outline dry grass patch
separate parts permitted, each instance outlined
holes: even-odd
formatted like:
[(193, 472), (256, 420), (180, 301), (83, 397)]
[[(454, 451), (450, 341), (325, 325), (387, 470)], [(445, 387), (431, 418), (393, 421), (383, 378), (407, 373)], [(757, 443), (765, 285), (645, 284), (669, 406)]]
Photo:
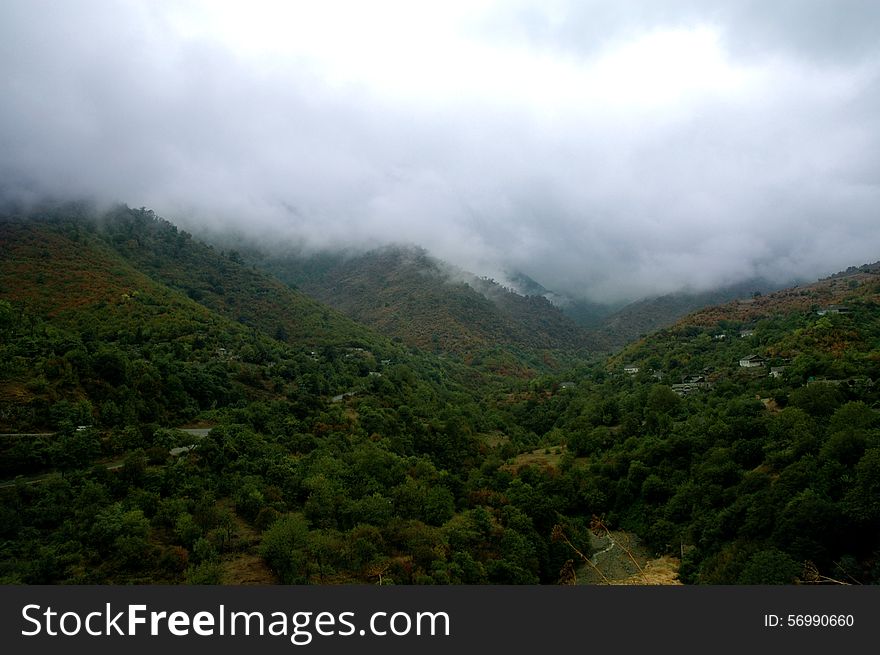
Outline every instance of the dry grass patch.
[(221, 562), (221, 579), (224, 585), (273, 585), (278, 584), (278, 580), (265, 563), (262, 558), (255, 554), (246, 553)]
[(504, 465), (501, 469), (516, 473), (521, 467), (534, 466), (542, 468), (556, 469), (566, 451), (565, 445), (541, 447), (514, 457), (510, 463)]

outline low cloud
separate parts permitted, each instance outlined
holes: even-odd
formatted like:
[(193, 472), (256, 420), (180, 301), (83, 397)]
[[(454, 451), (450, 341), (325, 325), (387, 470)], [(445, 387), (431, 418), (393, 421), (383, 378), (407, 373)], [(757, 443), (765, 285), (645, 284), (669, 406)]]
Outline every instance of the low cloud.
[(874, 2), (750, 3), (665, 2), (439, 3), (425, 16), (409, 3), (165, 3), (53, 2), (5, 2), (0, 9), (0, 63), (4, 101), (0, 106), (0, 175), (7, 194), (96, 197), (147, 206), (191, 229), (233, 227), (263, 238), (315, 248), (368, 248), (391, 242), (415, 243), (463, 268), (501, 279), (505, 271), (522, 271), (551, 289), (597, 300), (629, 299), (686, 288), (700, 290), (761, 275), (782, 280), (819, 275), (880, 258), (880, 230), (876, 230), (880, 191), (880, 52), (878, 10)]

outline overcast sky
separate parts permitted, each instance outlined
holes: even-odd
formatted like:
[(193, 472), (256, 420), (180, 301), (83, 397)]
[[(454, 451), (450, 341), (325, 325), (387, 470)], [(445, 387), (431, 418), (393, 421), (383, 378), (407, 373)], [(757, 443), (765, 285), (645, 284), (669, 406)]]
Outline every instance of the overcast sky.
[(413, 243), (478, 274), (501, 277), (503, 270), (522, 270), (549, 288), (601, 301), (733, 282), (756, 275), (813, 277), (880, 258), (880, 2), (843, 0), (667, 1), (510, 0), (237, 2), (1, 0), (0, 13), (0, 182), (8, 192), (61, 197), (88, 194), (150, 208), (193, 231), (202, 223), (240, 226), (257, 234), (314, 247), (373, 246), (392, 241)]

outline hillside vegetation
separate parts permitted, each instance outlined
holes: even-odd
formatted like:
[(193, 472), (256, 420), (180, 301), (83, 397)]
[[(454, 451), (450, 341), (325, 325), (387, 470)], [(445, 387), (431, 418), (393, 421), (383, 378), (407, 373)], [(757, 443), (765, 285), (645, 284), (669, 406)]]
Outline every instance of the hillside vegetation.
[(702, 309), (602, 360), (576, 357), (578, 335), (539, 299), (511, 294), (489, 281), (458, 282), (420, 251), (388, 250), (351, 263), (311, 260), (312, 278), (329, 266), (344, 283), (345, 314), (364, 314), (365, 326), (248, 265), (238, 252), (213, 249), (146, 210), (118, 207), (101, 214), (84, 206), (0, 217), (0, 581), (6, 583), (405, 583), (528, 584), (570, 581), (581, 555), (591, 556), (591, 524), (635, 534), (645, 557), (665, 562), (687, 583), (880, 583), (880, 275), (875, 267), (855, 268), (817, 283)]
[(258, 265), (354, 319), (411, 346), (439, 354), (453, 354), (469, 362), (474, 360), (492, 362), (502, 348), (541, 368), (557, 355), (576, 353), (583, 357), (596, 352), (599, 345), (559, 309), (541, 295), (521, 295), (491, 280), (470, 275), (430, 257), (424, 250), (394, 246), (357, 255), (271, 256), (259, 251), (251, 256)]
[[(548, 476), (565, 479), (590, 512), (639, 535), (652, 550), (683, 557), (680, 576), (690, 583), (879, 582), (880, 574), (880, 413), (880, 277), (874, 272), (857, 271), (810, 285), (701, 311), (625, 349), (602, 365), (569, 374), (578, 386), (562, 390), (559, 378), (546, 378), (512, 409), (527, 412), (546, 444), (566, 444), (567, 454)], [(739, 362), (754, 354), (764, 359), (758, 364), (744, 368)]]
[[(673, 325), (686, 316), (705, 307), (720, 305), (736, 299), (749, 299), (778, 289), (780, 285), (775, 285), (761, 279), (755, 279), (711, 291), (694, 293), (682, 292), (645, 299), (631, 303), (598, 319), (589, 319), (592, 325), (591, 332), (611, 349), (617, 350), (648, 334)], [(571, 309), (565, 308), (566, 313), (572, 313)]]
[(557, 294), (522, 273), (510, 275), (514, 290), (488, 278), (474, 276), (430, 256), (425, 250), (414, 247), (391, 246), (364, 253), (325, 252), (307, 255), (296, 252), (271, 255), (267, 249), (252, 245), (243, 249), (247, 260), (358, 321), (417, 348), (481, 360), (498, 346), (517, 353), (540, 369), (571, 352), (582, 358), (611, 353), (647, 334), (671, 325), (694, 310), (740, 298), (747, 298), (779, 288), (765, 280), (755, 279), (708, 292), (670, 294), (618, 306), (598, 304)]
[[(215, 252), (145, 210), (118, 208), (104, 214), (67, 207), (35, 215), (3, 217), (0, 226), (0, 411), (3, 485), (0, 489), (0, 579), (7, 583), (240, 582), (244, 571), (281, 582), (399, 582), (531, 583), (554, 580), (567, 553), (549, 539), (555, 508), (533, 506), (526, 497), (486, 505), (479, 473), (498, 429), (482, 409), (487, 395), (502, 384), (496, 377), (398, 345), (236, 261), (235, 255)], [(200, 438), (174, 428), (184, 424), (204, 426), (209, 435)]]

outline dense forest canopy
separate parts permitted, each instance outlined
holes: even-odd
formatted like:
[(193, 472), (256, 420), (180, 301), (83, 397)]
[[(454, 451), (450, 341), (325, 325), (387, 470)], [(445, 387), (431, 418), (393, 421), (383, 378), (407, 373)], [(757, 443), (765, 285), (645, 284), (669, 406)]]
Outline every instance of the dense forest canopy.
[[(23, 215), (0, 216), (0, 578), (5, 583), (280, 583), (556, 584), (567, 567), (586, 565), (593, 548), (591, 521), (633, 534), (652, 554), (676, 557), (684, 583), (735, 584), (813, 582), (877, 583), (880, 577), (880, 281), (876, 267), (855, 268), (815, 284), (710, 307), (601, 359), (575, 347), (574, 332), (554, 313), (545, 326), (564, 325), (563, 350), (542, 333), (530, 340), (509, 326), (514, 298), (501, 313), (476, 285), (451, 296), (468, 306), (438, 311), (429, 332), (442, 334), (445, 319), (471, 317), (480, 339), (457, 352), (458, 341), (410, 343), (357, 322), (258, 269), (259, 260), (206, 244), (145, 209), (65, 207)], [(486, 339), (491, 330), (516, 335), (517, 344)]]

